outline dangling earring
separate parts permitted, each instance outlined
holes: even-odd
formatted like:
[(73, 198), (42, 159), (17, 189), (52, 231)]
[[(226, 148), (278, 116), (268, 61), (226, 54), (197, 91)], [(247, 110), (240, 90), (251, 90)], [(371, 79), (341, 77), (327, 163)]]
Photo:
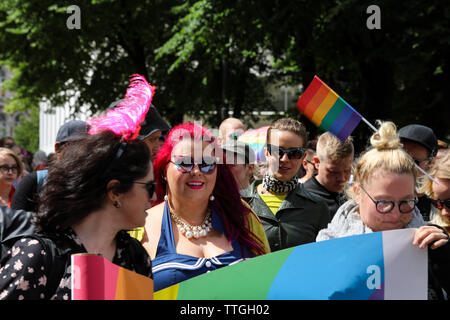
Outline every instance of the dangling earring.
[(120, 203), (118, 201), (114, 201), (113, 204), (114, 207), (116, 208), (120, 208)]
[(164, 197), (164, 200), (167, 201), (168, 200), (168, 196), (167, 193)]
[(211, 194), (209, 198), (210, 201), (214, 201), (215, 197)]

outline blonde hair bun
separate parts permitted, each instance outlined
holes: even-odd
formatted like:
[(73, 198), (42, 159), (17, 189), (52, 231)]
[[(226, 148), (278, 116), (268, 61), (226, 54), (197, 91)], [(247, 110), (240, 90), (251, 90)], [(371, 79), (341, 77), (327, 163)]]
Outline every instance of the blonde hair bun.
[(397, 131), (396, 125), (392, 122), (388, 121), (384, 122), (377, 120), (377, 124), (379, 124), (379, 128), (377, 132), (374, 133), (370, 139), (371, 145), (379, 151), (388, 150), (394, 150), (400, 147), (400, 140)]

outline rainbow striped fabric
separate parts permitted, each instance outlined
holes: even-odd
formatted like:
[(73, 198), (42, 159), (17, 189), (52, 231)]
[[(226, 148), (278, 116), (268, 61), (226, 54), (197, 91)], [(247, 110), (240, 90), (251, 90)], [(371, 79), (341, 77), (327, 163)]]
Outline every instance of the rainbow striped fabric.
[(315, 76), (311, 83), (300, 97), (297, 103), (297, 110), (301, 113), (317, 126), (324, 130), (332, 133), (344, 142), (353, 131), (362, 119), (362, 116), (355, 110), (343, 99), (323, 82), (319, 77)]
[(195, 277), (154, 293), (154, 300), (242, 300), (276, 300), (280, 299), (335, 300), (356, 300), (427, 299), (427, 251), (412, 245), (414, 229), (401, 229), (346, 237), (303, 245), (274, 252), (229, 266)]
[(246, 143), (254, 150), (256, 158), (256, 162), (267, 162), (264, 152), (264, 148), (266, 144), (266, 137), (269, 126), (264, 126), (256, 129), (252, 129), (245, 131), (242, 135), (238, 137), (238, 141), (241, 141)]
[(93, 254), (75, 254), (71, 256), (72, 270), (71, 284), (72, 300), (149, 300), (153, 299), (153, 280), (149, 278), (114, 264), (99, 255)]

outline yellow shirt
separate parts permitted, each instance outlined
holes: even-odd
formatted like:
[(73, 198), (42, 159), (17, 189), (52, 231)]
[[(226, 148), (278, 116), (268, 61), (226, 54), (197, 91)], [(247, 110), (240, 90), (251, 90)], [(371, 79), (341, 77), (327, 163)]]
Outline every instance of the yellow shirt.
[(285, 198), (286, 198), (287, 194), (281, 195), (267, 195), (260, 194), (260, 196), (272, 212), (275, 215), (280, 207)]
[(142, 242), (142, 241), (144, 237), (145, 231), (144, 227), (138, 227), (134, 229), (127, 232), (131, 235), (131, 236), (137, 239), (138, 241)]

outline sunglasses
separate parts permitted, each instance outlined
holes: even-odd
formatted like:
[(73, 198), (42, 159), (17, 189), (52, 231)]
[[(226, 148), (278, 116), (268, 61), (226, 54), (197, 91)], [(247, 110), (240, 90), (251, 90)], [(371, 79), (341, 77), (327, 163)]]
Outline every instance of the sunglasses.
[[(390, 200), (375, 200), (369, 195), (365, 189), (361, 186), (361, 188), (367, 195), (372, 201), (375, 205), (378, 212), (384, 214), (390, 213), (394, 208), (395, 206), (395, 202)], [(398, 207), (400, 212), (404, 214), (406, 214), (412, 212), (417, 204), (418, 200), (416, 199), (408, 199), (406, 200), (402, 200), (398, 202)]]
[(271, 144), (267, 144), (267, 149), (269, 154), (273, 156), (274, 156), (278, 155), (280, 159), (283, 158), (284, 154), (287, 154), (288, 158), (291, 159), (298, 159), (302, 158), (305, 153), (305, 149), (303, 148), (297, 147), (293, 148), (285, 149), (281, 147), (272, 145)]
[(152, 198), (153, 195), (156, 187), (156, 182), (154, 181), (142, 182), (134, 181), (133, 183), (145, 185), (145, 189), (147, 190), (149, 198)]
[(433, 206), (440, 210), (444, 209), (444, 206), (448, 208), (446, 209), (450, 209), (450, 198), (445, 200), (435, 199), (431, 199), (431, 202)]
[(425, 161), (430, 162), (432, 159), (432, 157), (428, 157), (428, 158), (421, 159), (417, 159), (413, 158), (413, 161), (417, 164), (415, 165), (420, 166), (421, 163)]
[(173, 163), (177, 169), (179, 171), (183, 173), (188, 173), (192, 171), (196, 164), (200, 171), (204, 174), (208, 175), (212, 174), (215, 170), (217, 165), (216, 163), (216, 159), (211, 157), (204, 157), (201, 163), (196, 162), (192, 157), (179, 157), (174, 161), (170, 160), (169, 162)]

